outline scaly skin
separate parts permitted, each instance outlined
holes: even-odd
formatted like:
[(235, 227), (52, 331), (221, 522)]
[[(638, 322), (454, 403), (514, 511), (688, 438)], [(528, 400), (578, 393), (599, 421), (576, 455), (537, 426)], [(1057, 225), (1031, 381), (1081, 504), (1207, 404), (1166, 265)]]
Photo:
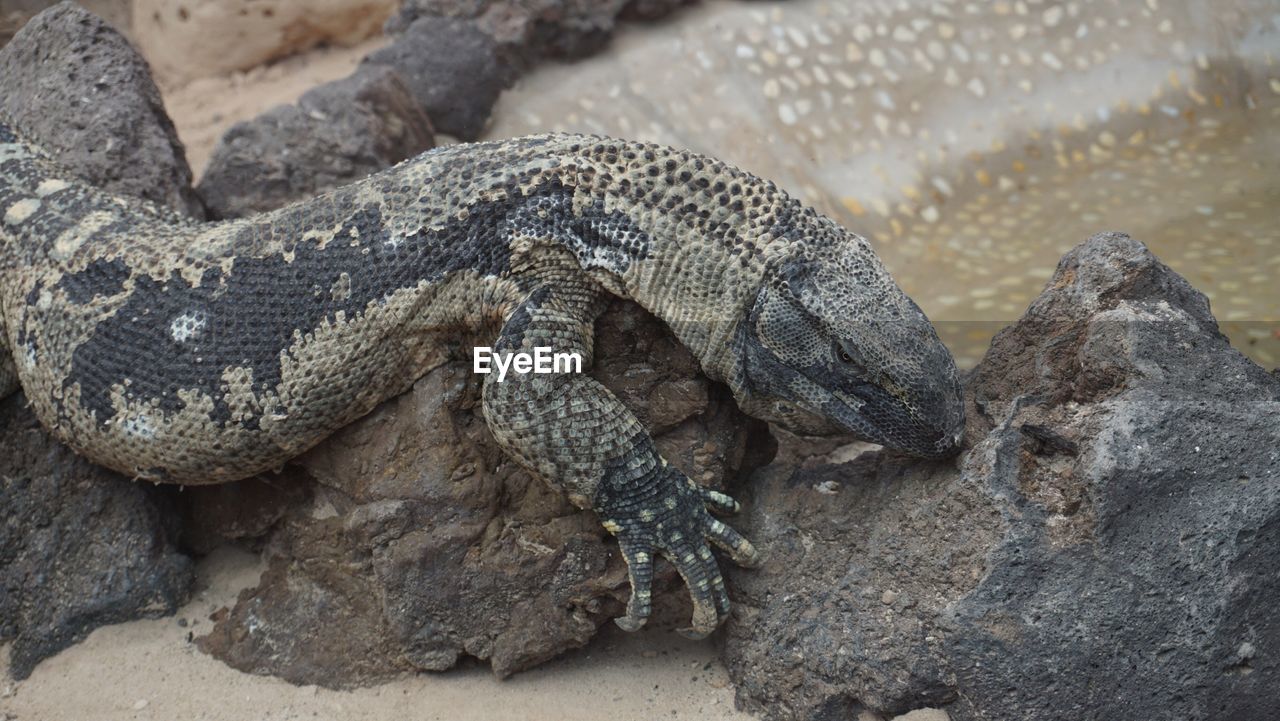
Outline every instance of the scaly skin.
[[(592, 356), (592, 323), (609, 294), (633, 299), (666, 322), (712, 378), (727, 383), (744, 411), (804, 433), (844, 432), (920, 455), (939, 457), (955, 452), (964, 420), (955, 365), (922, 312), (897, 288), (864, 239), (793, 200), (771, 183), (692, 152), (597, 137), (551, 135), (441, 148), (357, 183), (259, 217), (209, 225), (186, 223), (134, 200), (115, 198), (65, 178), (6, 124), (0, 127), (0, 394), (22, 387), (43, 424), (80, 454), (137, 478), (191, 484), (231, 481), (278, 466), (410, 385), (457, 348), (462, 331), (490, 333), (500, 351), (545, 347)], [(618, 540), (629, 567), (633, 594), (621, 626), (637, 629), (648, 617), (653, 555), (663, 554), (679, 569), (695, 600), (691, 636), (710, 633), (730, 607), (709, 541), (746, 566), (757, 559), (751, 544), (707, 512), (736, 510), (731, 498), (699, 487), (664, 461), (633, 414), (596, 381), (583, 374), (510, 375), (500, 384), (491, 373), (483, 387), (483, 411), (495, 438), (516, 459), (595, 512)]]

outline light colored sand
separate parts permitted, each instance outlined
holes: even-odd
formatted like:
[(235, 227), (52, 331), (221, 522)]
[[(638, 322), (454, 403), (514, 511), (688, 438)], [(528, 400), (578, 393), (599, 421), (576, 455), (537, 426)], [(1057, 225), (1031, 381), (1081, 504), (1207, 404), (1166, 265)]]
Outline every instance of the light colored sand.
[(1264, 43), (1256, 29), (1270, 25), (1275, 3), (1239, 3), (1239, 12), (1199, 14), (1201, 3), (1107, 0), (1081, 4), (1079, 19), (1059, 23), (1062, 5), (1024, 14), (1011, 3), (970, 3), (945, 21), (932, 0), (872, 3), (822, 0), (705, 0), (666, 24), (628, 27), (603, 54), (578, 63), (545, 63), (499, 99), (489, 138), (555, 130), (634, 138), (696, 149), (768, 178), (868, 238), (896, 280), (925, 310), (964, 368), (977, 364), (995, 332), (1020, 317), (1066, 251), (1097, 231), (1128, 231), (1207, 295), (1232, 342), (1266, 368), (1280, 366), (1280, 213), (1280, 133), (1280, 84), (1274, 36)]
[(179, 82), (249, 69), (323, 45), (350, 46), (381, 32), (382, 25), (399, 4), (398, 0), (195, 0), (130, 0), (132, 38), (149, 61), (154, 75), (163, 81)]
[[(497, 680), (487, 668), (476, 665), (443, 673), (423, 673), (374, 687), (348, 691), (332, 691), (239, 672), (198, 651), (187, 637), (208, 632), (211, 613), (232, 603), (240, 590), (255, 584), (262, 568), (256, 555), (224, 547), (198, 563), (196, 596), (173, 617), (132, 622), (98, 629), (83, 642), (40, 664), (28, 679), (16, 683), (8, 675), (8, 647), (0, 647), (0, 721), (287, 721), (291, 720), (352, 721), (395, 719), (402, 721), (578, 721), (651, 721), (657, 719), (704, 719), (708, 721), (751, 721), (754, 716), (735, 710), (732, 687), (711, 641), (692, 642), (671, 632), (643, 631), (631, 635), (608, 626), (588, 647), (507, 680)], [(948, 721), (948, 714), (941, 710), (918, 710), (893, 721)], [(879, 721), (865, 713), (856, 721)]]
[[(221, 550), (200, 563), (197, 596), (174, 617), (126, 623), (96, 630), (87, 640), (40, 664), (30, 678), (19, 683), (8, 680), (7, 649), (0, 649), (0, 718), (34, 721), (65, 719), (122, 720), (281, 721), (295, 719), (361, 720), (366, 719), (436, 719), (451, 721), (510, 718), (571, 720), (684, 718), (745, 720), (753, 717), (734, 710), (732, 688), (710, 642), (690, 642), (672, 633), (607, 631), (586, 649), (504, 681), (497, 680), (487, 668), (473, 667), (440, 674), (421, 674), (379, 686), (348, 692), (295, 686), (278, 679), (241, 673), (198, 651), (187, 639), (189, 631), (201, 634), (210, 628), (209, 613), (232, 602), (238, 590), (254, 583), (260, 570), (256, 556), (241, 551)], [(178, 618), (194, 625), (180, 627)]]

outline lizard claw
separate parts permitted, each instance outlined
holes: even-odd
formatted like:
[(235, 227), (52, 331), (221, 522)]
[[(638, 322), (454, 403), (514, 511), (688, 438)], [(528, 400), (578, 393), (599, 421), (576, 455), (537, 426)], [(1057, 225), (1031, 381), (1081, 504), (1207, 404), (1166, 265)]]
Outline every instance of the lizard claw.
[(638, 630), (647, 620), (651, 610), (651, 585), (654, 553), (660, 554), (673, 564), (689, 589), (693, 603), (691, 626), (678, 630), (682, 635), (695, 639), (704, 638), (716, 629), (730, 612), (730, 601), (710, 544), (723, 548), (735, 562), (748, 567), (756, 565), (759, 555), (752, 545), (738, 533), (710, 515), (708, 507), (720, 511), (736, 511), (739, 505), (725, 494), (699, 487), (681, 473), (670, 467), (663, 467), (659, 472), (664, 476), (648, 488), (642, 499), (617, 500), (598, 508), (606, 528), (616, 536), (627, 564), (632, 591), (625, 615), (614, 620), (618, 626), (629, 631)]

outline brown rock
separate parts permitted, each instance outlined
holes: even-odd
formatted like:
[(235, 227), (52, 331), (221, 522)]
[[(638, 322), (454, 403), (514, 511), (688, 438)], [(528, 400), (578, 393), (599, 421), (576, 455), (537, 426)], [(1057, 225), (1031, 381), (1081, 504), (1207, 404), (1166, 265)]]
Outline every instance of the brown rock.
[(279, 473), (269, 473), (229, 483), (198, 485), (183, 487), (178, 494), (181, 517), (182, 541), (189, 550), (197, 554), (206, 554), (223, 544), (239, 541), (253, 541), (262, 537), (291, 509), (307, 501), (313, 484), (305, 472), (296, 468), (287, 468)]
[[(364, 684), (408, 669), (449, 669), (463, 654), (487, 660), (499, 676), (516, 672), (586, 643), (600, 625), (621, 612), (628, 590), (623, 563), (592, 513), (575, 510), (562, 495), (509, 460), (491, 439), (479, 410), (480, 383), (465, 362), (453, 362), (428, 373), (406, 395), (390, 400), (298, 461), (319, 482), (311, 502), (290, 512), (268, 543), (269, 570), (259, 588), (245, 592), (237, 605), (201, 645), (236, 668), (279, 675), (298, 683), (344, 686)], [(596, 376), (660, 433), (656, 441), (673, 464), (719, 486), (745, 464), (762, 463), (764, 425), (741, 416), (725, 391), (697, 375), (696, 362), (657, 321), (632, 304), (618, 302), (598, 322)], [(659, 580), (656, 623), (684, 624), (690, 612), (683, 587), (669, 569)]]

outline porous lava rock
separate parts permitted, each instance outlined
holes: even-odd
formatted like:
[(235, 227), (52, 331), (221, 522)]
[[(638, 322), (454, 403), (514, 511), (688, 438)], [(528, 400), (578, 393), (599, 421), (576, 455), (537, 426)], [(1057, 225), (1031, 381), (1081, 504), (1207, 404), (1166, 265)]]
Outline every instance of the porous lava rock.
[[(24, 679), (38, 662), (77, 641), (99, 626), (174, 612), (188, 597), (193, 579), (191, 560), (180, 551), (174, 511), (165, 491), (138, 483), (84, 461), (42, 429), (20, 392), (0, 400), (0, 641), (10, 642), (10, 673)], [(0, 52), (0, 111), (51, 155), (69, 174), (118, 194), (144, 198), (180, 214), (201, 214), (190, 188), (190, 171), (146, 65), (124, 38), (95, 16), (65, 2), (34, 17)]]
[(57, 163), (88, 182), (112, 193), (142, 198), (190, 217), (203, 218), (204, 210), (191, 187), (192, 175), (182, 146), (145, 61), (121, 34), (93, 13), (65, 1), (33, 17), (0, 52), (0, 113), (48, 152)]
[(883, 451), (866, 452), (844, 462), (776, 463), (758, 471), (750, 483), (751, 508), (741, 527), (766, 553), (767, 563), (758, 571), (729, 570), (739, 610), (728, 623), (723, 652), (742, 704), (770, 719), (848, 719), (865, 710), (888, 715), (926, 706), (945, 707), (953, 719), (1266, 719), (1280, 706), (1280, 624), (1271, 610), (1280, 579), (1280, 381), (1235, 351), (1219, 331), (1205, 298), (1136, 241), (1124, 235), (1102, 233), (1064, 256), (1052, 280), (1019, 321), (1002, 331), (966, 383), (969, 412), (968, 449), (956, 460), (931, 464)]
[(693, 0), (405, 0), (397, 13), (387, 23), (387, 30), (393, 34), (401, 33), (421, 17), (459, 18), (474, 22), (479, 29), (494, 39), (521, 66), (545, 57), (572, 59), (584, 57), (600, 50), (612, 36), (619, 19), (655, 20)]
[(499, 95), (515, 79), (515, 71), (492, 38), (476, 28), (473, 23), (454, 19), (427, 16), (415, 21), (387, 47), (378, 50), (366, 57), (359, 73), (371, 67), (385, 66), (393, 68), (403, 77), (414, 100), (439, 131), (467, 141), (474, 140), (481, 135)]
[(85, 461), (49, 435), (27, 408), (24, 394), (18, 393), (0, 401), (0, 642), (11, 642), (9, 671), (14, 678), (25, 679), (39, 662), (82, 639), (98, 626), (172, 613), (188, 598), (193, 580), (193, 562), (177, 548), (176, 514), (161, 490), (138, 483)]
[(360, 179), (434, 146), (434, 132), (430, 121), (399, 74), (389, 67), (372, 66), (338, 81), (322, 84), (304, 94), (296, 104), (279, 106), (248, 121), (238, 122), (219, 140), (197, 189), (214, 218), (236, 218), (263, 212)]

